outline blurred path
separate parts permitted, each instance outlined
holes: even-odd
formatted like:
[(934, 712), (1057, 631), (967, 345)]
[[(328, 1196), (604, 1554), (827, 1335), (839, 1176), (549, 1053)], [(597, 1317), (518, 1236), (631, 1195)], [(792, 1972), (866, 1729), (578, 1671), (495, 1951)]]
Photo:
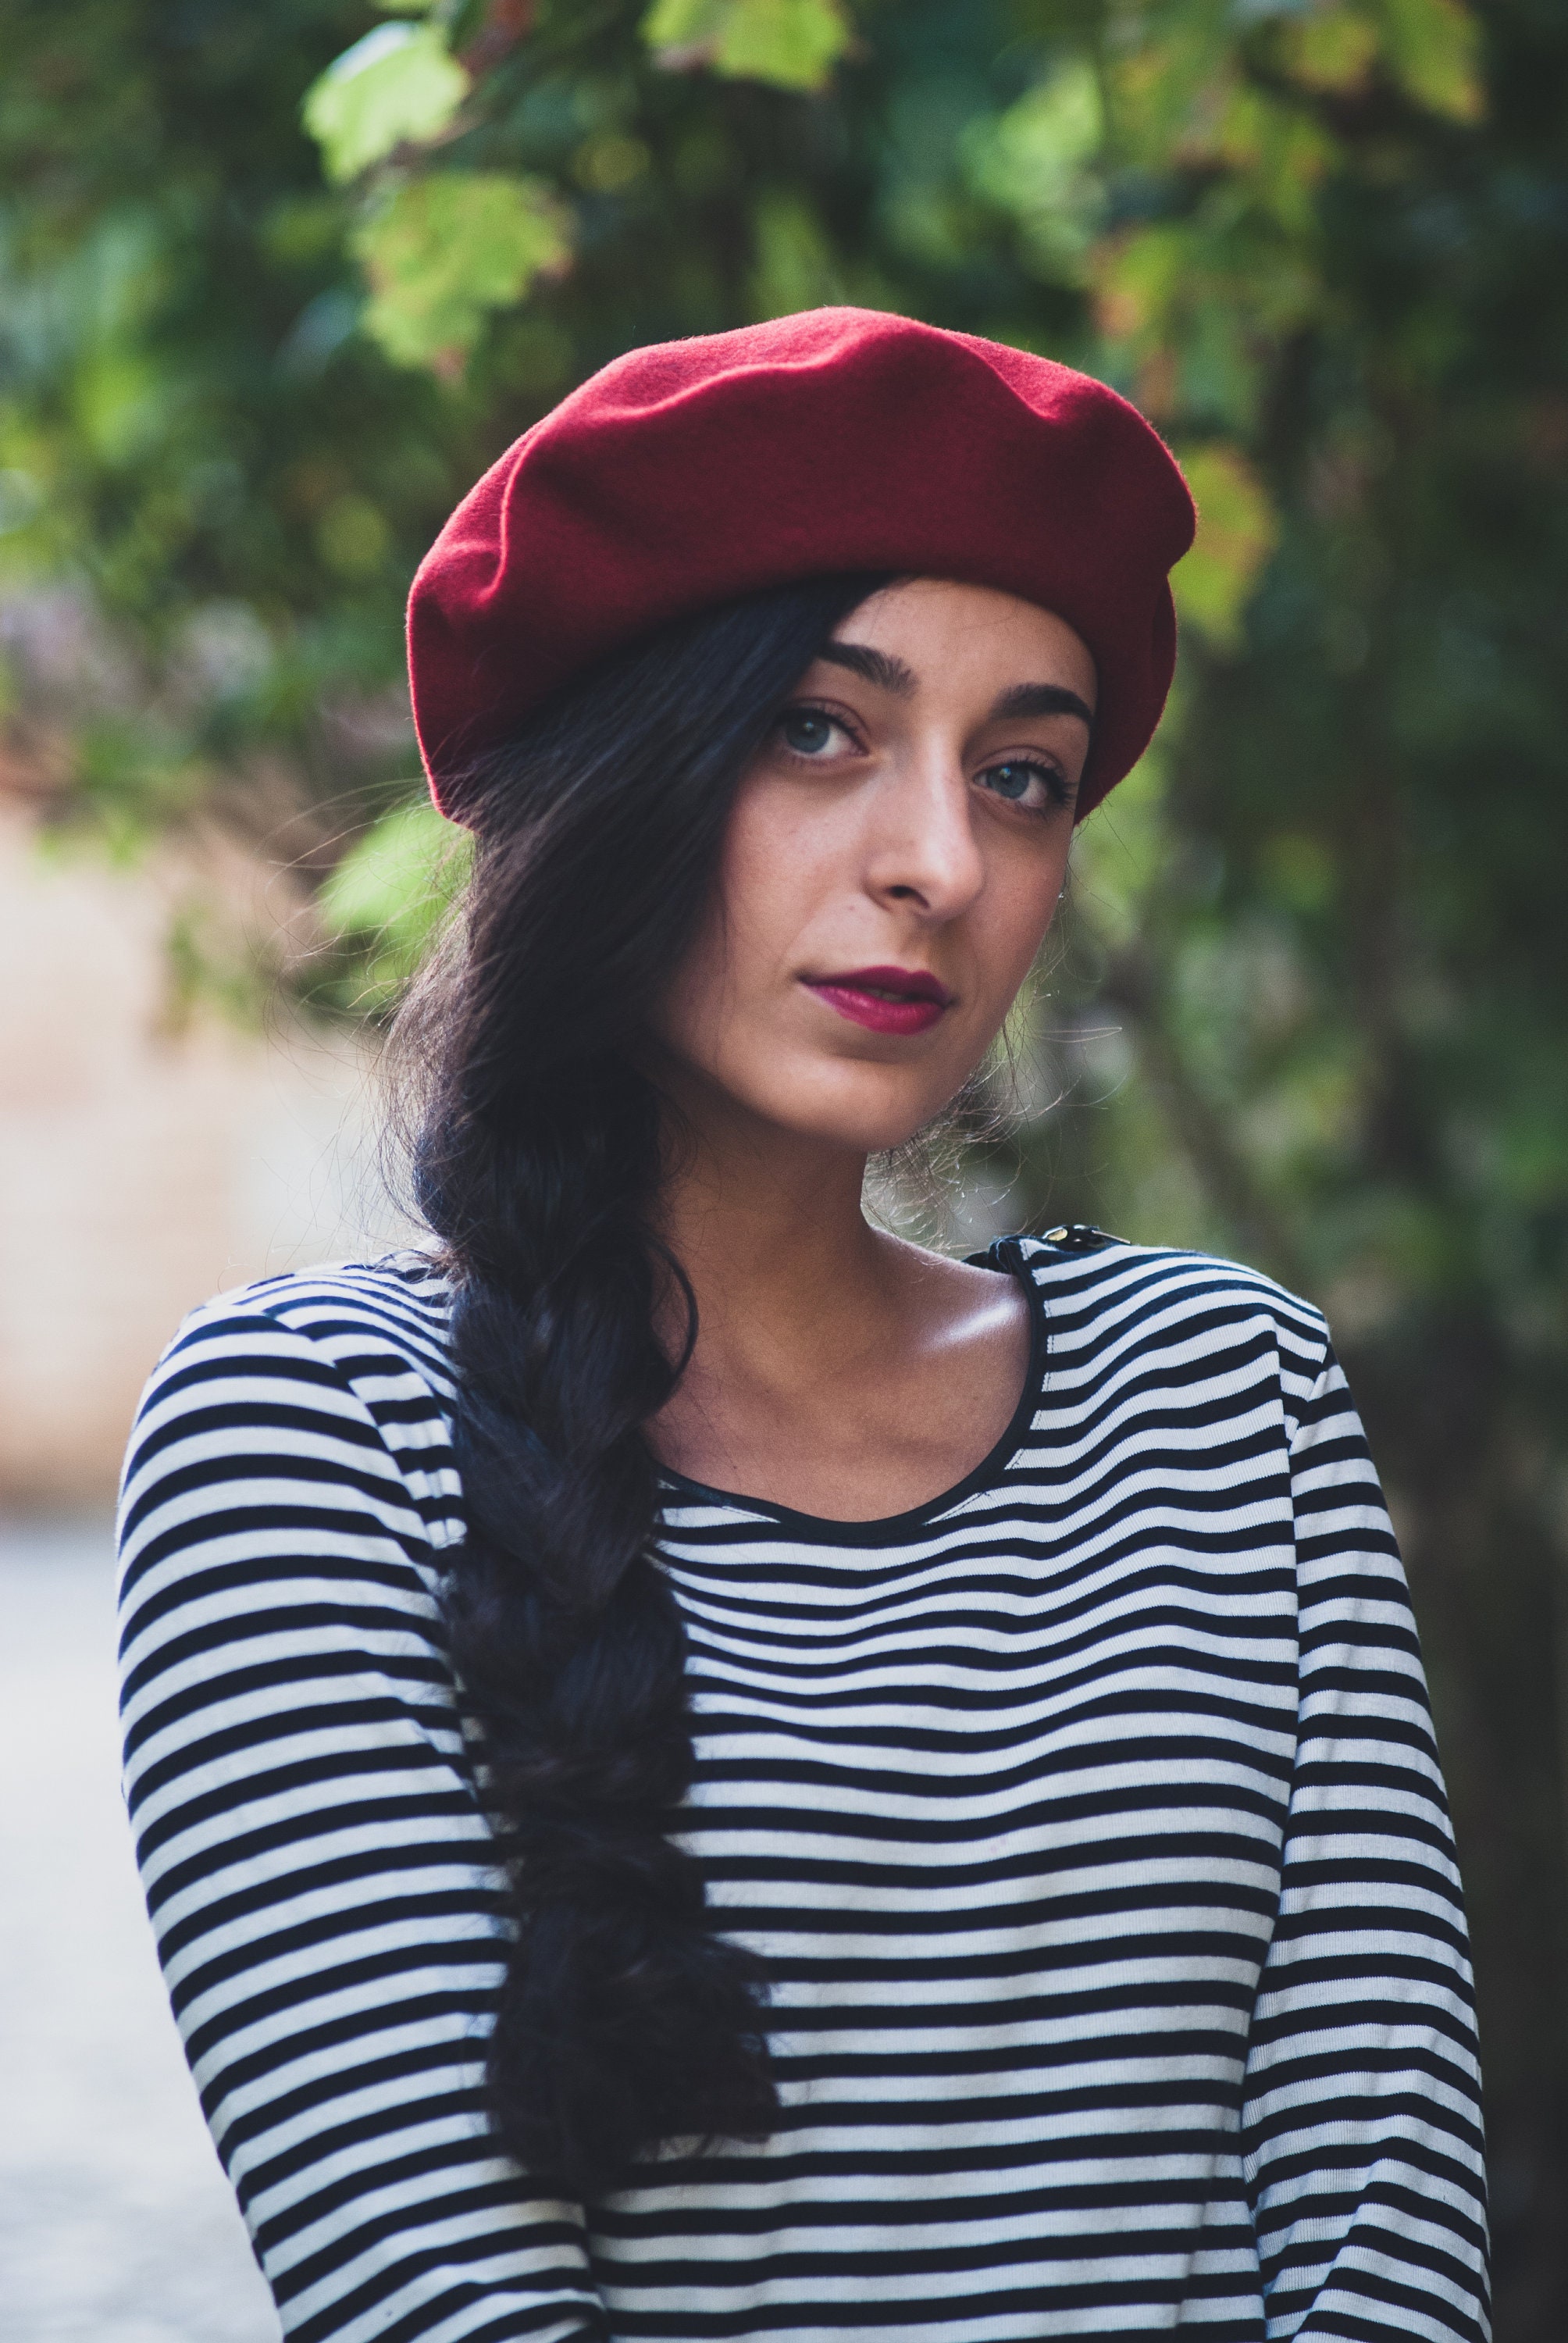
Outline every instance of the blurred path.
[(204, 2127), (158, 1976), (119, 1795), (111, 1618), (112, 1564), (106, 1523), (0, 1524), (0, 2331), (9, 2343), (276, 2343), (278, 2325)]

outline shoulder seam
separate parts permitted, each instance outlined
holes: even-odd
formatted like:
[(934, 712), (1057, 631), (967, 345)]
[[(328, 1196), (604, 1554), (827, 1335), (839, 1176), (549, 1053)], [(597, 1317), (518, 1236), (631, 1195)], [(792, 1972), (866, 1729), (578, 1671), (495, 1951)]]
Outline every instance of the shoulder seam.
[[(402, 1491), (432, 1558), (443, 1550), (397, 1448), (388, 1439), (374, 1406), (355, 1380), (308, 1325), (296, 1324), (278, 1302), (262, 1300), (254, 1289), (237, 1289), (233, 1296), (217, 1296), (190, 1311), (154, 1372), (153, 1382), (158, 1382), (188, 1346), (236, 1322), (258, 1331), (265, 1326), (296, 1346), (313, 1370), (340, 1391), (365, 1421)], [(428, 1399), (432, 1419), (442, 1417), (437, 1395), (424, 1382), (417, 1365), (404, 1355), (379, 1328), (367, 1324), (367, 1336), (380, 1342), (389, 1365), (418, 1381)], [(134, 1438), (126, 1469), (136, 1456), (137, 1444)]]

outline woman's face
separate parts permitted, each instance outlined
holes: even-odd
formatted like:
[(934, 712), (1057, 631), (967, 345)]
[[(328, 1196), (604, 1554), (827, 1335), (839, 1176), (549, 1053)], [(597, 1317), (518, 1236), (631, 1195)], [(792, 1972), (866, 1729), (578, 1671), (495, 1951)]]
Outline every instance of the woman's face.
[(1051, 919), (1064, 877), (1096, 689), (1095, 667), (1081, 637), (1051, 613), (995, 589), (924, 579), (890, 586), (851, 612), (811, 668), (741, 782), (727, 832), (714, 904), (653, 1021), (688, 1104), (719, 1096), (777, 1129), (869, 1152), (901, 1143), (944, 1106), (981, 1061), (1028, 972)]

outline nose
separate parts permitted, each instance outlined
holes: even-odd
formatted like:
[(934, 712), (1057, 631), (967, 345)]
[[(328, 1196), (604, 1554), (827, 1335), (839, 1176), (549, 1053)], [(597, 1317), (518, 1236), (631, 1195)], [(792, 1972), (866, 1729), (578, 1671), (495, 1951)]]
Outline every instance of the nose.
[(984, 864), (975, 832), (969, 780), (957, 748), (929, 739), (886, 772), (869, 804), (866, 874), (867, 888), (880, 900), (917, 910), (934, 923), (955, 919), (974, 903), (985, 880)]

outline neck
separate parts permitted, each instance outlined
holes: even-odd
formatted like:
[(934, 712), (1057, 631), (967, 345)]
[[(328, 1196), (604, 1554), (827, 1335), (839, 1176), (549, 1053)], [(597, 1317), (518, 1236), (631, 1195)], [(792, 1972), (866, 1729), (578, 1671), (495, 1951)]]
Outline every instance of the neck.
[[(682, 1096), (669, 1130), (671, 1168), (655, 1224), (690, 1279), (699, 1314), (697, 1347), (673, 1395), (646, 1427), (655, 1454), (689, 1477), (840, 1518), (870, 1519), (924, 1500), (959, 1479), (993, 1443), (1015, 1407), (1028, 1358), (1029, 1312), (1014, 1282), (934, 1256), (869, 1226), (860, 1209), (866, 1152), (760, 1123), (727, 1098)], [(686, 1332), (678, 1296), (670, 1292), (658, 1328), (668, 1354), (675, 1355)]]
[(736, 1346), (777, 1353), (808, 1339), (816, 1345), (835, 1324), (864, 1324), (867, 1302), (881, 1295), (888, 1276), (888, 1241), (867, 1223), (860, 1204), (867, 1159), (865, 1152), (761, 1123), (727, 1100), (685, 1096), (670, 1126), (670, 1174), (659, 1199), (655, 1225), (690, 1278), (699, 1313), (699, 1353), (709, 1361)]
[(876, 1273), (882, 1243), (859, 1208), (867, 1159), (861, 1152), (773, 1129), (748, 1130), (738, 1119), (682, 1116), (670, 1149), (676, 1163), (658, 1208), (658, 1231), (690, 1279), (705, 1326), (761, 1320), (779, 1328), (800, 1313), (820, 1324), (820, 1306), (842, 1278), (859, 1285)]

